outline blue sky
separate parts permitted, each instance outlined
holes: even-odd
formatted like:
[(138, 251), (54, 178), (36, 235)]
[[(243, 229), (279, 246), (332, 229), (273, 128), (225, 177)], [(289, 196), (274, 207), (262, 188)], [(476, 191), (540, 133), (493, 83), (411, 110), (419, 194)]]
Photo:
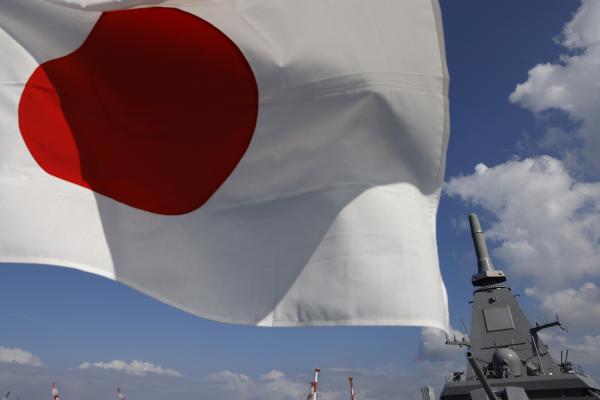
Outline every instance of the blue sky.
[[(600, 355), (600, 321), (600, 296), (600, 191), (598, 181), (600, 169), (593, 158), (600, 132), (593, 128), (600, 91), (592, 84), (595, 75), (600, 80), (594, 46), (600, 35), (593, 27), (600, 23), (600, 13), (591, 1), (537, 0), (508, 0), (494, 2), (477, 0), (441, 0), (450, 77), (451, 136), (446, 169), (447, 192), (442, 199), (438, 216), (438, 239), (441, 269), (449, 294), (451, 325), (462, 331), (460, 318), (470, 325), (470, 277), (476, 267), (470, 236), (464, 225), (469, 211), (480, 212), (497, 265), (504, 269), (532, 320), (553, 316), (554, 308), (570, 326), (569, 338), (553, 331), (547, 339), (554, 349), (568, 348), (595, 377), (600, 378), (600, 356), (589, 356), (595, 351)], [(439, 389), (446, 369), (464, 367), (460, 352), (440, 345), (441, 336), (430, 330), (400, 327), (355, 327), (270, 329), (222, 324), (194, 317), (106, 279), (68, 269), (6, 264), (0, 266), (0, 315), (2, 319), (0, 359), (0, 390), (11, 390), (25, 399), (49, 395), (48, 381), (60, 383), (65, 399), (85, 396), (93, 400), (113, 395), (114, 386), (121, 385), (129, 398), (149, 400), (167, 395), (180, 399), (255, 397), (293, 398), (307, 389), (312, 368), (323, 367), (323, 390), (330, 399), (345, 398), (345, 376), (354, 374), (361, 398), (416, 398), (418, 386), (427, 382)], [(128, 375), (117, 367), (78, 369), (81, 364), (114, 361), (145, 361), (153, 366), (131, 366)], [(21, 349), (10, 357), (1, 355), (8, 349)], [(579, 6), (589, 8), (577, 14)]]

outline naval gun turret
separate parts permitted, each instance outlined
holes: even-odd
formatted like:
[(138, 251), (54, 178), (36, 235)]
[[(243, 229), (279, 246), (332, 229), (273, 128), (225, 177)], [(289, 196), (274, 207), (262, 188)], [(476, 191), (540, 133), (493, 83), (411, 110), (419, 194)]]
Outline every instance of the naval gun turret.
[(505, 273), (495, 268), (489, 255), (479, 220), (475, 214), (470, 214), (469, 219), (478, 265), (477, 273), (472, 277), (472, 283), (475, 288), (472, 303), (472, 320), (469, 340), (447, 340), (447, 344), (468, 347), (466, 373), (459, 371), (451, 374), (440, 396), (440, 400), (548, 400), (560, 398), (562, 400), (600, 400), (600, 385), (571, 362), (561, 359), (559, 364), (550, 354), (548, 347), (538, 334), (541, 330), (556, 326), (564, 329), (557, 317), (555, 321), (532, 325), (527, 318), (513, 295), (510, 287), (504, 284), (507, 278)]

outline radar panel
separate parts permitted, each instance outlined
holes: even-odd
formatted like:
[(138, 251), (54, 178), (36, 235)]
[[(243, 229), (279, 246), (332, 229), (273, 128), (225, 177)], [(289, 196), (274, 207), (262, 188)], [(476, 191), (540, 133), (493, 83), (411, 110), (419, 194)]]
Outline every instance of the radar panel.
[(514, 325), (512, 317), (509, 306), (502, 306), (504, 307), (487, 308), (483, 310), (484, 318), (487, 331), (490, 332), (503, 330), (514, 329)]

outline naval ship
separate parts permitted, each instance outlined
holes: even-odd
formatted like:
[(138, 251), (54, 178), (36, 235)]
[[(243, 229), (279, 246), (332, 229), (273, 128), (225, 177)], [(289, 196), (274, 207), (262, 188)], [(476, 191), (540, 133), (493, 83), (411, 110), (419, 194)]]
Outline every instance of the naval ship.
[(552, 322), (531, 324), (521, 308), (509, 286), (505, 285), (506, 277), (505, 273), (494, 268), (487, 249), (484, 236), (478, 218), (473, 214), (468, 216), (478, 264), (478, 272), (472, 278), (472, 283), (475, 288), (473, 295), (471, 331), (467, 338), (446, 340), (446, 344), (463, 346), (467, 348), (466, 357), (468, 361), (466, 371), (458, 371), (450, 374), (440, 396), (440, 400), (563, 400), (578, 399), (600, 400), (600, 387), (597, 382), (583, 371), (581, 367), (568, 360), (568, 353), (558, 362), (552, 357), (547, 346), (539, 335), (542, 330), (554, 327), (565, 329), (557, 317)]

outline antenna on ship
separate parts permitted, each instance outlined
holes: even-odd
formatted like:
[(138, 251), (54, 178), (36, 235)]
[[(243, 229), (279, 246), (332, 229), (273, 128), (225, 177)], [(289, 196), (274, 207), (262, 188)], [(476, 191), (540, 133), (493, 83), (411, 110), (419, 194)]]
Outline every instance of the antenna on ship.
[(307, 398), (307, 400), (317, 400), (317, 396), (318, 378), (320, 370), (321, 369), (317, 368), (313, 371), (315, 372), (314, 379), (311, 383), (311, 386), (309, 394)]
[(120, 400), (124, 400), (126, 399), (125, 395), (121, 392), (119, 387), (117, 387), (117, 399)]
[(10, 391), (6, 393), (6, 395), (1, 399), (3, 400), (7, 400), (10, 395), (11, 392)]
[(53, 400), (61, 400), (61, 398), (58, 390), (54, 382), (53, 384), (52, 382), (51, 387), (51, 391), (53, 398)]
[(350, 392), (351, 398), (350, 400), (356, 400), (356, 395), (353, 383), (353, 378), (351, 377), (348, 378), (350, 388)]

